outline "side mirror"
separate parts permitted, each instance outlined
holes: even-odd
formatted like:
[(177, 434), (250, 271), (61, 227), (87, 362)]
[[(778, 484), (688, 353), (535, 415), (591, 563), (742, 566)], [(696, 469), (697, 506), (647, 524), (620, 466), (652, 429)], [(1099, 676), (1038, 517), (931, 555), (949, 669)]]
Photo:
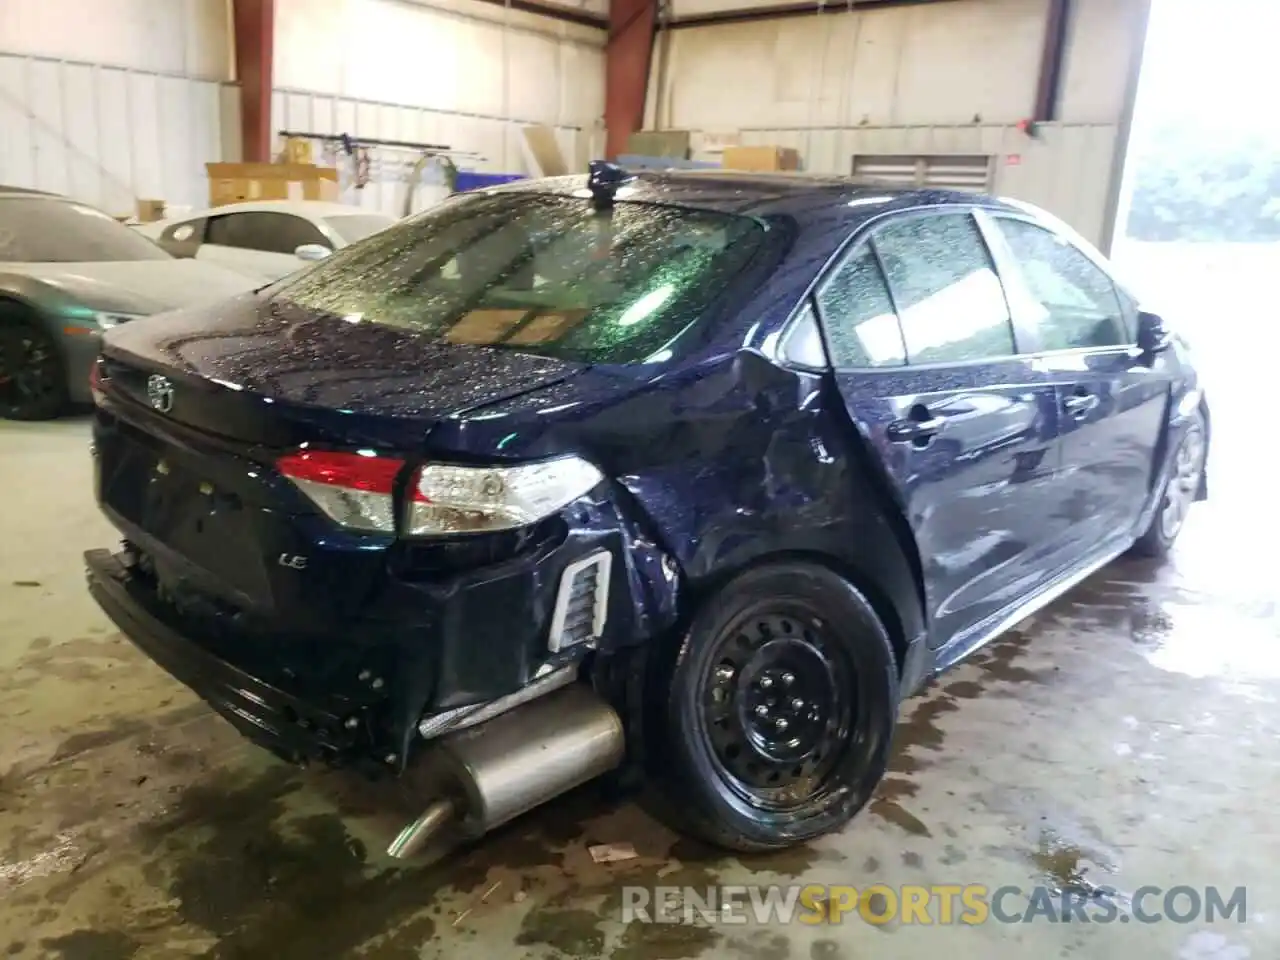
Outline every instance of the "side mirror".
[(298, 259), (309, 262), (322, 260), (329, 256), (332, 251), (327, 247), (322, 244), (316, 243), (308, 243), (298, 246), (295, 250), (295, 255)]
[(1137, 346), (1145, 355), (1155, 355), (1168, 349), (1171, 344), (1172, 335), (1161, 316), (1150, 312), (1142, 311), (1138, 316)]

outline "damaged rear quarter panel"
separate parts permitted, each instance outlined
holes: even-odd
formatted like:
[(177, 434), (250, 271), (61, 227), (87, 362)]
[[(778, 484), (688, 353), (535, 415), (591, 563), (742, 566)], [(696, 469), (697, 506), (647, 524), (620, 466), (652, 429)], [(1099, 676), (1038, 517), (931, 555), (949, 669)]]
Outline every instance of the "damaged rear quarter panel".
[[(894, 524), (896, 507), (875, 484), (864, 460), (869, 454), (855, 430), (825, 396), (831, 386), (820, 376), (783, 369), (745, 349), (665, 373), (600, 368), (514, 404), (488, 409), (453, 436), (479, 455), (487, 451), (520, 459), (576, 452), (598, 464), (609, 478), (608, 504), (572, 508), (571, 523), (599, 529), (616, 524), (624, 544), (621, 573), (615, 568), (614, 587), (625, 574), (633, 616), (622, 634), (609, 629), (605, 646), (641, 641), (657, 635), (691, 613), (700, 597), (743, 569), (772, 558), (807, 557), (827, 564), (850, 578), (876, 606), (900, 650), (924, 631), (918, 585), (913, 569), (914, 546)], [(622, 612), (611, 604), (610, 621)]]

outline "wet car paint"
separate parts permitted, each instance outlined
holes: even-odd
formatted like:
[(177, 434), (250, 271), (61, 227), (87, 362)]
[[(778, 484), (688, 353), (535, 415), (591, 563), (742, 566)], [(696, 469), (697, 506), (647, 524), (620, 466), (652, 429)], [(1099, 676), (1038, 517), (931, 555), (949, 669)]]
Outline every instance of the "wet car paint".
[[(756, 216), (787, 235), (779, 261), (739, 312), (700, 328), (696, 342), (678, 361), (622, 366), (575, 366), (522, 354), (430, 347), (403, 333), (364, 329), (335, 317), (283, 313), (259, 297), (130, 326), (106, 338), (107, 402), (96, 429), (101, 448), (117, 415), (140, 431), (180, 439), (182, 420), (225, 437), (217, 454), (269, 469), (270, 456), (308, 436), (406, 457), (491, 462), (576, 453), (596, 463), (610, 480), (562, 513), (563, 528), (467, 571), (447, 569), (428, 589), (404, 575), (407, 555), (444, 552), (443, 544), (361, 543), (392, 560), (359, 595), (334, 591), (350, 544), (307, 517), (296, 495), (291, 506), (278, 478), (258, 477), (270, 490), (248, 539), (299, 554), (333, 559), (333, 577), (306, 584), (274, 570), (273, 585), (247, 597), (286, 624), (304, 609), (333, 613), (347, 636), (389, 622), (415, 624), (397, 655), (409, 664), (378, 709), (376, 744), (395, 744), (395, 766), (404, 764), (418, 714), (513, 692), (548, 664), (538, 647), (560, 569), (604, 543), (619, 557), (603, 651), (648, 642), (673, 626), (706, 590), (753, 563), (784, 555), (815, 557), (838, 568), (865, 590), (896, 641), (905, 692), (985, 638), (983, 631), (1018, 602), (1135, 538), (1160, 486), (1139, 490), (1129, 469), (1122, 494), (1108, 488), (1110, 461), (1083, 465), (1087, 492), (1123, 498), (1133, 526), (1115, 525), (1115, 540), (1075, 551), (1046, 539), (1038, 523), (1070, 507), (1076, 493), (1058, 425), (1058, 404), (1071, 380), (1025, 361), (859, 377), (794, 367), (778, 359), (778, 343), (830, 260), (879, 218), (922, 207), (1000, 209), (997, 201), (931, 192), (885, 192), (843, 183), (671, 175), (641, 178), (628, 200), (695, 205)], [(1167, 433), (1181, 422), (1150, 410), (1174, 410), (1196, 381), (1176, 351), (1145, 363), (1162, 394), (1135, 389), (1108, 404), (1147, 406), (1131, 459), (1156, 476)], [(946, 407), (956, 427), (908, 460), (883, 430), (912, 407), (923, 402)], [(172, 416), (162, 419), (139, 403), (137, 375), (151, 371), (172, 372), (178, 393)], [(518, 611), (525, 628), (493, 632), (482, 656), (470, 644), (484, 618), (495, 609)], [(581, 189), (580, 177), (517, 187), (563, 194)], [(366, 669), (356, 656), (349, 672)]]

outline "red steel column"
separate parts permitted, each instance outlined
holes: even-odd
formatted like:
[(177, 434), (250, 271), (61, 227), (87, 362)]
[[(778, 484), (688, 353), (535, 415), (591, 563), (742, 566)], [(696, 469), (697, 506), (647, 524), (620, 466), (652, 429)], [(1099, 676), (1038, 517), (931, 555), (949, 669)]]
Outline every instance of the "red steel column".
[(653, 44), (657, 18), (657, 0), (611, 0), (609, 12), (609, 34), (606, 49), (605, 114), (607, 159), (614, 159), (625, 150), (630, 134), (642, 128)]
[(247, 162), (270, 162), (273, 138), (271, 128), (271, 108), (273, 84), (274, 0), (233, 0), (233, 24), (236, 77), (240, 87), (240, 99), (243, 160)]

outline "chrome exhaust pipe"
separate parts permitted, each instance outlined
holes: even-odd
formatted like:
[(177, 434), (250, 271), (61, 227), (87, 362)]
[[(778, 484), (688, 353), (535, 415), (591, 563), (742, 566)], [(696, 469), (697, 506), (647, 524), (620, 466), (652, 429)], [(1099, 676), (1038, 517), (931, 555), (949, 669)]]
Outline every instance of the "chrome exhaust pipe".
[(625, 751), (625, 738), (618, 714), (585, 685), (575, 684), (522, 705), (485, 722), (440, 737), (435, 750), (452, 788), (402, 831), (386, 852), (399, 860), (412, 857), (451, 824), (466, 838), (475, 838), (620, 765)]

